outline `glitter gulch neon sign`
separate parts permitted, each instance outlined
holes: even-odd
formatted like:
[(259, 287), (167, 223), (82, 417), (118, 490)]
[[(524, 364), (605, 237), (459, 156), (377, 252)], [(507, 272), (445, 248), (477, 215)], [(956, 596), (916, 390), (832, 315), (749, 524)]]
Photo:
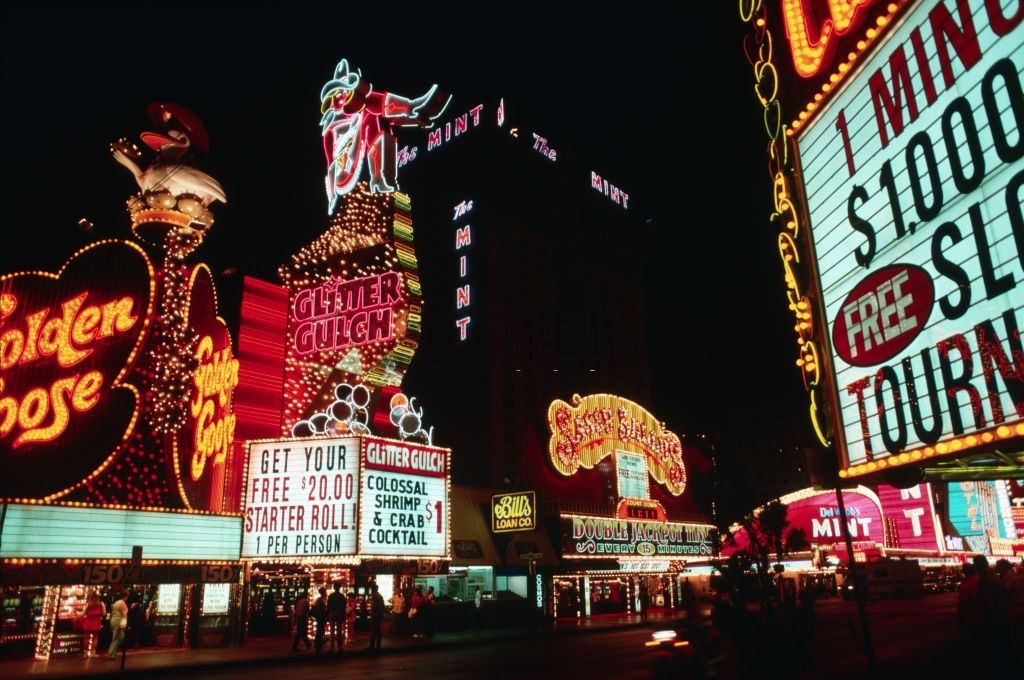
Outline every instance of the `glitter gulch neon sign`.
[(393, 333), (395, 310), (402, 304), (401, 277), (396, 271), (378, 274), (346, 281), (333, 279), (322, 284), (302, 289), (295, 295), (292, 306), (292, 318), (298, 323), (292, 338), (294, 349), (302, 355), (323, 351), (340, 350), (390, 339)]

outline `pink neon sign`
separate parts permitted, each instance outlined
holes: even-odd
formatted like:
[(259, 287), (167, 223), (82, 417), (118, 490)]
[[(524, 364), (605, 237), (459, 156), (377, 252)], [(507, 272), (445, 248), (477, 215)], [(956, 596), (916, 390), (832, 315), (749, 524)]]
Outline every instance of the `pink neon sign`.
[(591, 187), (597, 191), (604, 194), (609, 200), (625, 209), (628, 209), (629, 194), (613, 184), (609, 183), (607, 179), (602, 177), (595, 172), (591, 170)]
[(939, 550), (941, 537), (936, 531), (937, 523), (931, 497), (931, 486), (925, 482), (907, 489), (901, 489), (886, 485), (878, 485), (877, 490), (886, 522), (886, 547), (935, 551)]
[(385, 273), (349, 280), (333, 279), (318, 285), (301, 289), (294, 297), (292, 305), (292, 320), (298, 322), (291, 339), (298, 354), (344, 349), (390, 339), (393, 333), (395, 309), (401, 304), (401, 276), (396, 272)]
[(443, 127), (439, 127), (429, 132), (428, 137), (427, 150), (431, 151), (449, 141), (454, 137), (462, 135), (470, 129), (469, 123), (472, 119), (472, 129), (480, 125), (480, 114), (483, 109), (483, 104), (479, 104), (451, 121), (446, 122)]

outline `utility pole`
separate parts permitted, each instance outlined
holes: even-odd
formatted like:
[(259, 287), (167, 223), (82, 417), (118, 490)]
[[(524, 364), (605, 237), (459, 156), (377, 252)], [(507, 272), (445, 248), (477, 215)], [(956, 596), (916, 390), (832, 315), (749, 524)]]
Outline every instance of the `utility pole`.
[(870, 677), (878, 677), (878, 672), (865, 607), (865, 582), (862, 578), (854, 556), (852, 543), (842, 489), (839, 485), (836, 485), (836, 494), (840, 516), (840, 521), (847, 551), (849, 576), (853, 580), (855, 597), (859, 613), (863, 635), (863, 646), (868, 665)]

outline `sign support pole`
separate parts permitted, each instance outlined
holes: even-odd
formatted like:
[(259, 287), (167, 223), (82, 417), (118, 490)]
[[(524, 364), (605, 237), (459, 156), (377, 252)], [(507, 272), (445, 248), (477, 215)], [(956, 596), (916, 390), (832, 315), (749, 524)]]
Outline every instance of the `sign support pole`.
[(867, 660), (870, 677), (877, 677), (878, 672), (865, 606), (865, 600), (866, 594), (864, 590), (865, 582), (862, 578), (854, 556), (852, 543), (842, 489), (838, 484), (836, 490), (837, 501), (840, 514), (840, 522), (847, 551), (849, 576), (853, 580), (855, 597), (858, 609), (863, 635), (863, 649)]

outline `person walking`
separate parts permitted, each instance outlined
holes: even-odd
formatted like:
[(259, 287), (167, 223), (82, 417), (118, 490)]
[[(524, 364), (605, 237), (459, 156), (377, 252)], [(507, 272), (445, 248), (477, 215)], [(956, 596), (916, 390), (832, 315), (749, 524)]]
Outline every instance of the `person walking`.
[(111, 607), (110, 626), (112, 638), (108, 649), (107, 656), (108, 660), (114, 660), (119, 647), (123, 643), (128, 622), (128, 605), (125, 599), (125, 591), (120, 591)]
[(325, 640), (325, 630), (327, 622), (328, 613), (327, 604), (327, 592), (325, 586), (318, 589), (319, 596), (311, 608), (311, 613), (316, 624), (314, 646), (316, 654), (321, 654)]
[(423, 621), (424, 629), (424, 634), (428, 637), (433, 637), (434, 631), (434, 616), (435, 594), (433, 586), (429, 586), (427, 591), (424, 596), (423, 607), (423, 614), (425, 614)]
[(994, 648), (993, 642), (997, 639), (998, 629), (1003, 619), (1002, 614), (1004, 605), (1002, 586), (991, 573), (987, 559), (981, 555), (973, 557), (973, 573), (966, 577), (960, 587), (958, 609), (958, 630), (963, 638), (964, 659), (964, 669), (974, 668), (974, 673), (980, 677), (998, 677), (997, 660), (1003, 650)]
[(308, 635), (309, 603), (307, 594), (303, 592), (298, 595), (293, 605), (292, 614), (292, 623), (294, 630), (294, 637), (291, 649), (292, 652), (298, 651), (298, 645), (300, 641), (304, 643), (306, 649), (309, 650), (311, 645)]
[(474, 597), (475, 611), (475, 626), (476, 630), (482, 630), (482, 590), (480, 586), (477, 586)]
[(346, 608), (346, 597), (341, 591), (341, 583), (335, 583), (333, 587), (333, 591), (327, 599), (327, 608), (331, 639), (331, 652), (335, 652), (335, 643), (337, 642), (337, 651), (339, 654), (344, 652), (344, 639)]
[(346, 608), (346, 620), (345, 641), (350, 644), (354, 639), (355, 627), (357, 616), (358, 603), (354, 591), (350, 591), (348, 594)]
[(144, 609), (142, 601), (142, 593), (134, 588), (130, 593), (127, 602), (129, 608), (128, 617), (128, 626), (126, 630), (126, 639), (125, 643), (128, 649), (133, 650), (137, 650), (143, 643), (142, 639), (144, 632), (145, 622)]
[(408, 612), (409, 620), (412, 626), (413, 633), (412, 638), (422, 638), (423, 624), (423, 615), (422, 610), (424, 600), (422, 590), (422, 586), (417, 585), (411, 597), (411, 606)]
[(84, 657), (92, 657), (96, 655), (96, 650), (99, 634), (103, 626), (103, 618), (106, 613), (106, 608), (95, 589), (89, 594), (82, 624), (82, 630), (85, 638), (83, 646)]
[(397, 590), (392, 597), (393, 635), (396, 637), (403, 635), (405, 630), (405, 599), (401, 591)]
[(379, 592), (378, 584), (374, 583), (371, 587), (372, 594), (370, 600), (370, 637), (369, 652), (375, 654), (380, 653), (382, 638), (382, 625), (385, 605), (383, 597)]

